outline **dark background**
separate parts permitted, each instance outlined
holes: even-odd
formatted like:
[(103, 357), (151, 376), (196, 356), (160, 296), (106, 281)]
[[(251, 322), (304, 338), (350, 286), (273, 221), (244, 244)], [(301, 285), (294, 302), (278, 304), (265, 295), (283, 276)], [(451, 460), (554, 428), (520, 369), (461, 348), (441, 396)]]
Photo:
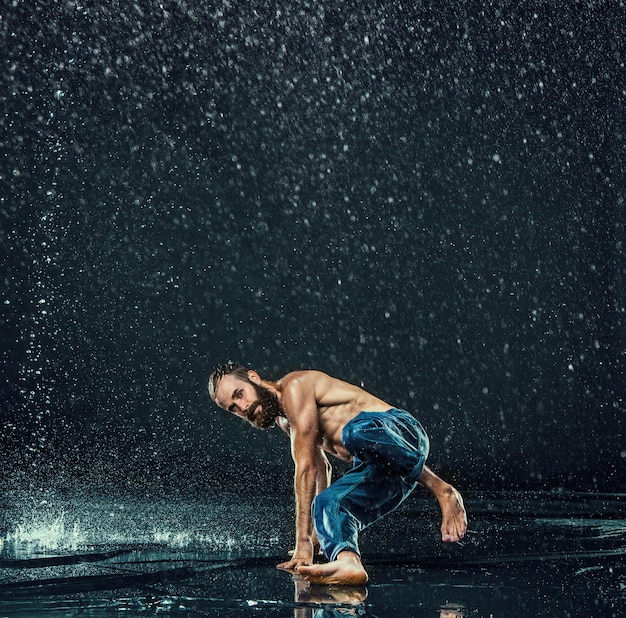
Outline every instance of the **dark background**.
[(626, 491), (624, 233), (624, 7), (617, 2), (525, 3), (298, 1), (15, 2), (5, 4), (1, 13), (0, 154), (2, 422), (0, 428), (3, 485), (121, 491), (196, 491), (208, 488), (265, 491), (290, 486), (291, 463), (283, 436), (256, 431), (214, 409), (205, 392), (206, 378), (216, 364), (231, 358), (251, 365), (269, 379), (299, 368), (317, 368), (364, 386), (395, 405), (413, 411), (432, 438), (431, 466), (464, 489), (549, 489)]

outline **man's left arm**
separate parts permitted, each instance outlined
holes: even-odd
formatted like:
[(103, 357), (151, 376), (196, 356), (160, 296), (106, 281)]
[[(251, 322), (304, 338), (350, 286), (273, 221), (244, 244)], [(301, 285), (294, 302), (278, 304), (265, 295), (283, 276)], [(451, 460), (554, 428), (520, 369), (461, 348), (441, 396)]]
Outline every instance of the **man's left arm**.
[(289, 421), (289, 430), (292, 457), (295, 465), (294, 488), (296, 507), (296, 545), (291, 560), (277, 566), (290, 570), (295, 569), (299, 566), (312, 564), (313, 552), (312, 537), (313, 527), (311, 515), (311, 505), (317, 491), (319, 452), (318, 438), (319, 424), (317, 405), (313, 381), (304, 377), (293, 379), (283, 391), (282, 400), (283, 408)]

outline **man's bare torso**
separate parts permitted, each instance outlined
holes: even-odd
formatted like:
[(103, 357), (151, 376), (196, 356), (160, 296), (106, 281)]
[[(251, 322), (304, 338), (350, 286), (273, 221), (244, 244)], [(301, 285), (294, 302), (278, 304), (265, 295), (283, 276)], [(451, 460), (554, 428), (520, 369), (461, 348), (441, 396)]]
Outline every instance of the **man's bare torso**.
[[(362, 411), (384, 411), (394, 407), (359, 387), (330, 376), (320, 371), (308, 370), (292, 372), (286, 375), (275, 384), (276, 389), (282, 395), (295, 386), (313, 391), (317, 407), (319, 424), (318, 431), (318, 445), (325, 451), (345, 461), (350, 461), (351, 457), (341, 442), (341, 431), (345, 425)], [(298, 410), (289, 410), (283, 397), (283, 409), (288, 421), (292, 423), (292, 418), (298, 414)], [(289, 428), (282, 426), (285, 431)]]

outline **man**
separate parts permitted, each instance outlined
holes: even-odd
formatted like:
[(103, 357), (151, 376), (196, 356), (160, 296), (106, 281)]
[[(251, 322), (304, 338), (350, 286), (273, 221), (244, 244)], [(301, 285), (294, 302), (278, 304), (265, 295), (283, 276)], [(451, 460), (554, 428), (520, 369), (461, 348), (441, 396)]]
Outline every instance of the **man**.
[[(313, 583), (326, 584), (363, 585), (369, 579), (360, 559), (357, 536), (361, 530), (400, 505), (419, 483), (433, 492), (441, 507), (443, 519), (441, 529), (443, 542), (456, 542), (464, 536), (467, 525), (466, 513), (460, 493), (424, 465), (429, 449), (428, 438), (418, 421), (405, 411), (396, 409), (363, 389), (318, 371), (294, 371), (275, 382), (264, 380), (255, 370), (230, 362), (214, 370), (209, 379), (209, 395), (218, 406), (262, 429), (278, 426), (289, 435), (295, 468), (294, 486), (296, 502), (296, 544), (290, 560), (277, 567), (294, 572)], [(331, 485), (331, 469), (326, 453), (353, 464), (353, 468)], [(318, 543), (329, 562), (325, 564), (313, 564), (313, 555)]]

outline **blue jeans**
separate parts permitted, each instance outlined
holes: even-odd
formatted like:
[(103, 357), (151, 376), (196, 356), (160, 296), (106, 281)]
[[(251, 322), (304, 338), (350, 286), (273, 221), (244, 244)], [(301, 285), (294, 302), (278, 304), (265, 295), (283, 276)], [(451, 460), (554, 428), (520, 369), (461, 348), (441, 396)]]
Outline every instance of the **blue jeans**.
[(317, 496), (313, 502), (312, 509), (313, 522), (323, 552), (330, 561), (334, 560), (339, 552), (348, 550), (359, 555), (358, 536), (362, 530), (398, 507), (416, 487), (418, 478), (421, 474), (429, 451), (429, 440), (420, 423), (405, 410), (393, 409), (383, 412), (362, 412), (345, 425), (341, 434), (342, 443), (354, 458), (353, 468)]

